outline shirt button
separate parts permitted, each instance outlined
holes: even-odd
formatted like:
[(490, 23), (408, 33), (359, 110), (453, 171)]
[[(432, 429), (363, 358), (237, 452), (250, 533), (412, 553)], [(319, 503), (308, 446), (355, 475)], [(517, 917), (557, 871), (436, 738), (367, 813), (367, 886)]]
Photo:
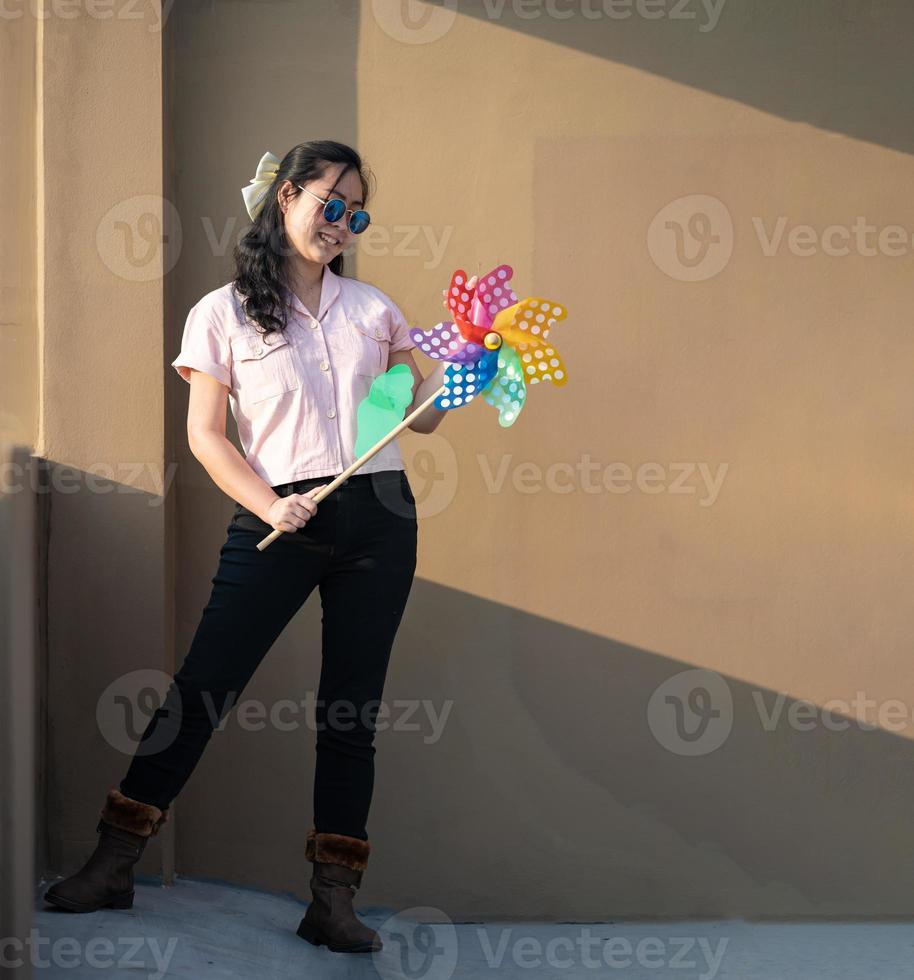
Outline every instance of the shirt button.
[(326, 371), (329, 369), (329, 365), (327, 361), (322, 361), (320, 364), (320, 368), (322, 371)]
[(327, 411), (327, 417), (331, 419), (335, 417), (336, 413), (335, 409), (331, 408)]
[(256, 346), (258, 347), (254, 348), (254, 354), (258, 354), (262, 353), (263, 348), (261, 347), (263, 346)]
[(319, 325), (317, 321), (312, 321), (310, 325), (312, 330), (313, 329), (317, 329)]
[(380, 329), (376, 329), (375, 333), (377, 338), (381, 338), (382, 336), (382, 332)]

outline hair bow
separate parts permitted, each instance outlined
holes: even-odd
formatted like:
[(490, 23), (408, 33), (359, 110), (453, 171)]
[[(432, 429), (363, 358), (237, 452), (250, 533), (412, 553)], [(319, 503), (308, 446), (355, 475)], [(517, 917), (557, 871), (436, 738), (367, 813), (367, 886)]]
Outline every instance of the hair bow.
[(263, 208), (266, 198), (267, 192), (274, 181), (278, 172), (280, 160), (268, 150), (259, 162), (255, 176), (248, 185), (242, 188), (242, 193), (248, 213), (253, 222)]

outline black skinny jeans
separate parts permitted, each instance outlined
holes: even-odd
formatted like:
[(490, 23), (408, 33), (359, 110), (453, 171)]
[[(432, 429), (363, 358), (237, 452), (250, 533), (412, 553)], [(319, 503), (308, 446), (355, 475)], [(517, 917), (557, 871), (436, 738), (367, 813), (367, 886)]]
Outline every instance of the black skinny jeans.
[[(322, 660), (316, 710), (316, 761), (313, 801), (315, 830), (368, 839), (366, 826), (374, 784), (375, 724), (394, 639), (404, 610), (416, 566), (417, 528), (415, 502), (405, 473), (397, 469), (353, 476), (318, 504), (317, 513), (297, 532), (285, 532), (262, 552), (255, 545), (273, 528), (238, 503), (221, 552), (211, 594), (187, 656), (146, 729), (120, 788), (123, 795), (164, 809), (177, 796), (202, 755), (215, 728), (230, 711), (267, 652), (316, 585), (322, 601)], [(330, 475), (273, 487), (278, 496), (301, 493), (334, 479)]]

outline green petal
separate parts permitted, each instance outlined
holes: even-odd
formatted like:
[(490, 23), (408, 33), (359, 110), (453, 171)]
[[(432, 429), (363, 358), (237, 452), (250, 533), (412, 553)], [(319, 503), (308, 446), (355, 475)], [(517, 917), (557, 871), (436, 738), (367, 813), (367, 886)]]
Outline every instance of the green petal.
[(503, 344), (498, 353), (498, 368), (495, 376), (483, 392), (483, 397), (487, 403), (497, 408), (499, 413), (499, 424), (504, 427), (512, 425), (516, 420), (524, 404), (526, 395), (526, 385), (520, 359), (515, 350), (507, 344)]
[(368, 395), (360, 402), (357, 412), (357, 436), (354, 450), (356, 459), (378, 442), (401, 422), (413, 397), (414, 377), (408, 364), (397, 364), (373, 380)]

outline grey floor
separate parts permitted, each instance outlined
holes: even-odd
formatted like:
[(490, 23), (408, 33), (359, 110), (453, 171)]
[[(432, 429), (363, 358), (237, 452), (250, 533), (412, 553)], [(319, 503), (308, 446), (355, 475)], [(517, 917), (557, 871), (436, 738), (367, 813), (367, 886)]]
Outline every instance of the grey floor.
[[(566, 978), (618, 977), (633, 980), (891, 980), (914, 977), (914, 923), (759, 923), (740, 920), (677, 922), (540, 923), (522, 922), (450, 923), (435, 910), (396, 910), (355, 904), (361, 918), (380, 932), (386, 948), (375, 954), (339, 954), (306, 943), (294, 934), (306, 905), (289, 896), (184, 879), (165, 889), (154, 878), (138, 878), (133, 910), (75, 914), (58, 911), (37, 900), (32, 940), (19, 956), (33, 960), (33, 977), (174, 978), (321, 978), (380, 978), (387, 980), (446, 980), (456, 978), (544, 976)], [(16, 954), (6, 947), (7, 963)]]

